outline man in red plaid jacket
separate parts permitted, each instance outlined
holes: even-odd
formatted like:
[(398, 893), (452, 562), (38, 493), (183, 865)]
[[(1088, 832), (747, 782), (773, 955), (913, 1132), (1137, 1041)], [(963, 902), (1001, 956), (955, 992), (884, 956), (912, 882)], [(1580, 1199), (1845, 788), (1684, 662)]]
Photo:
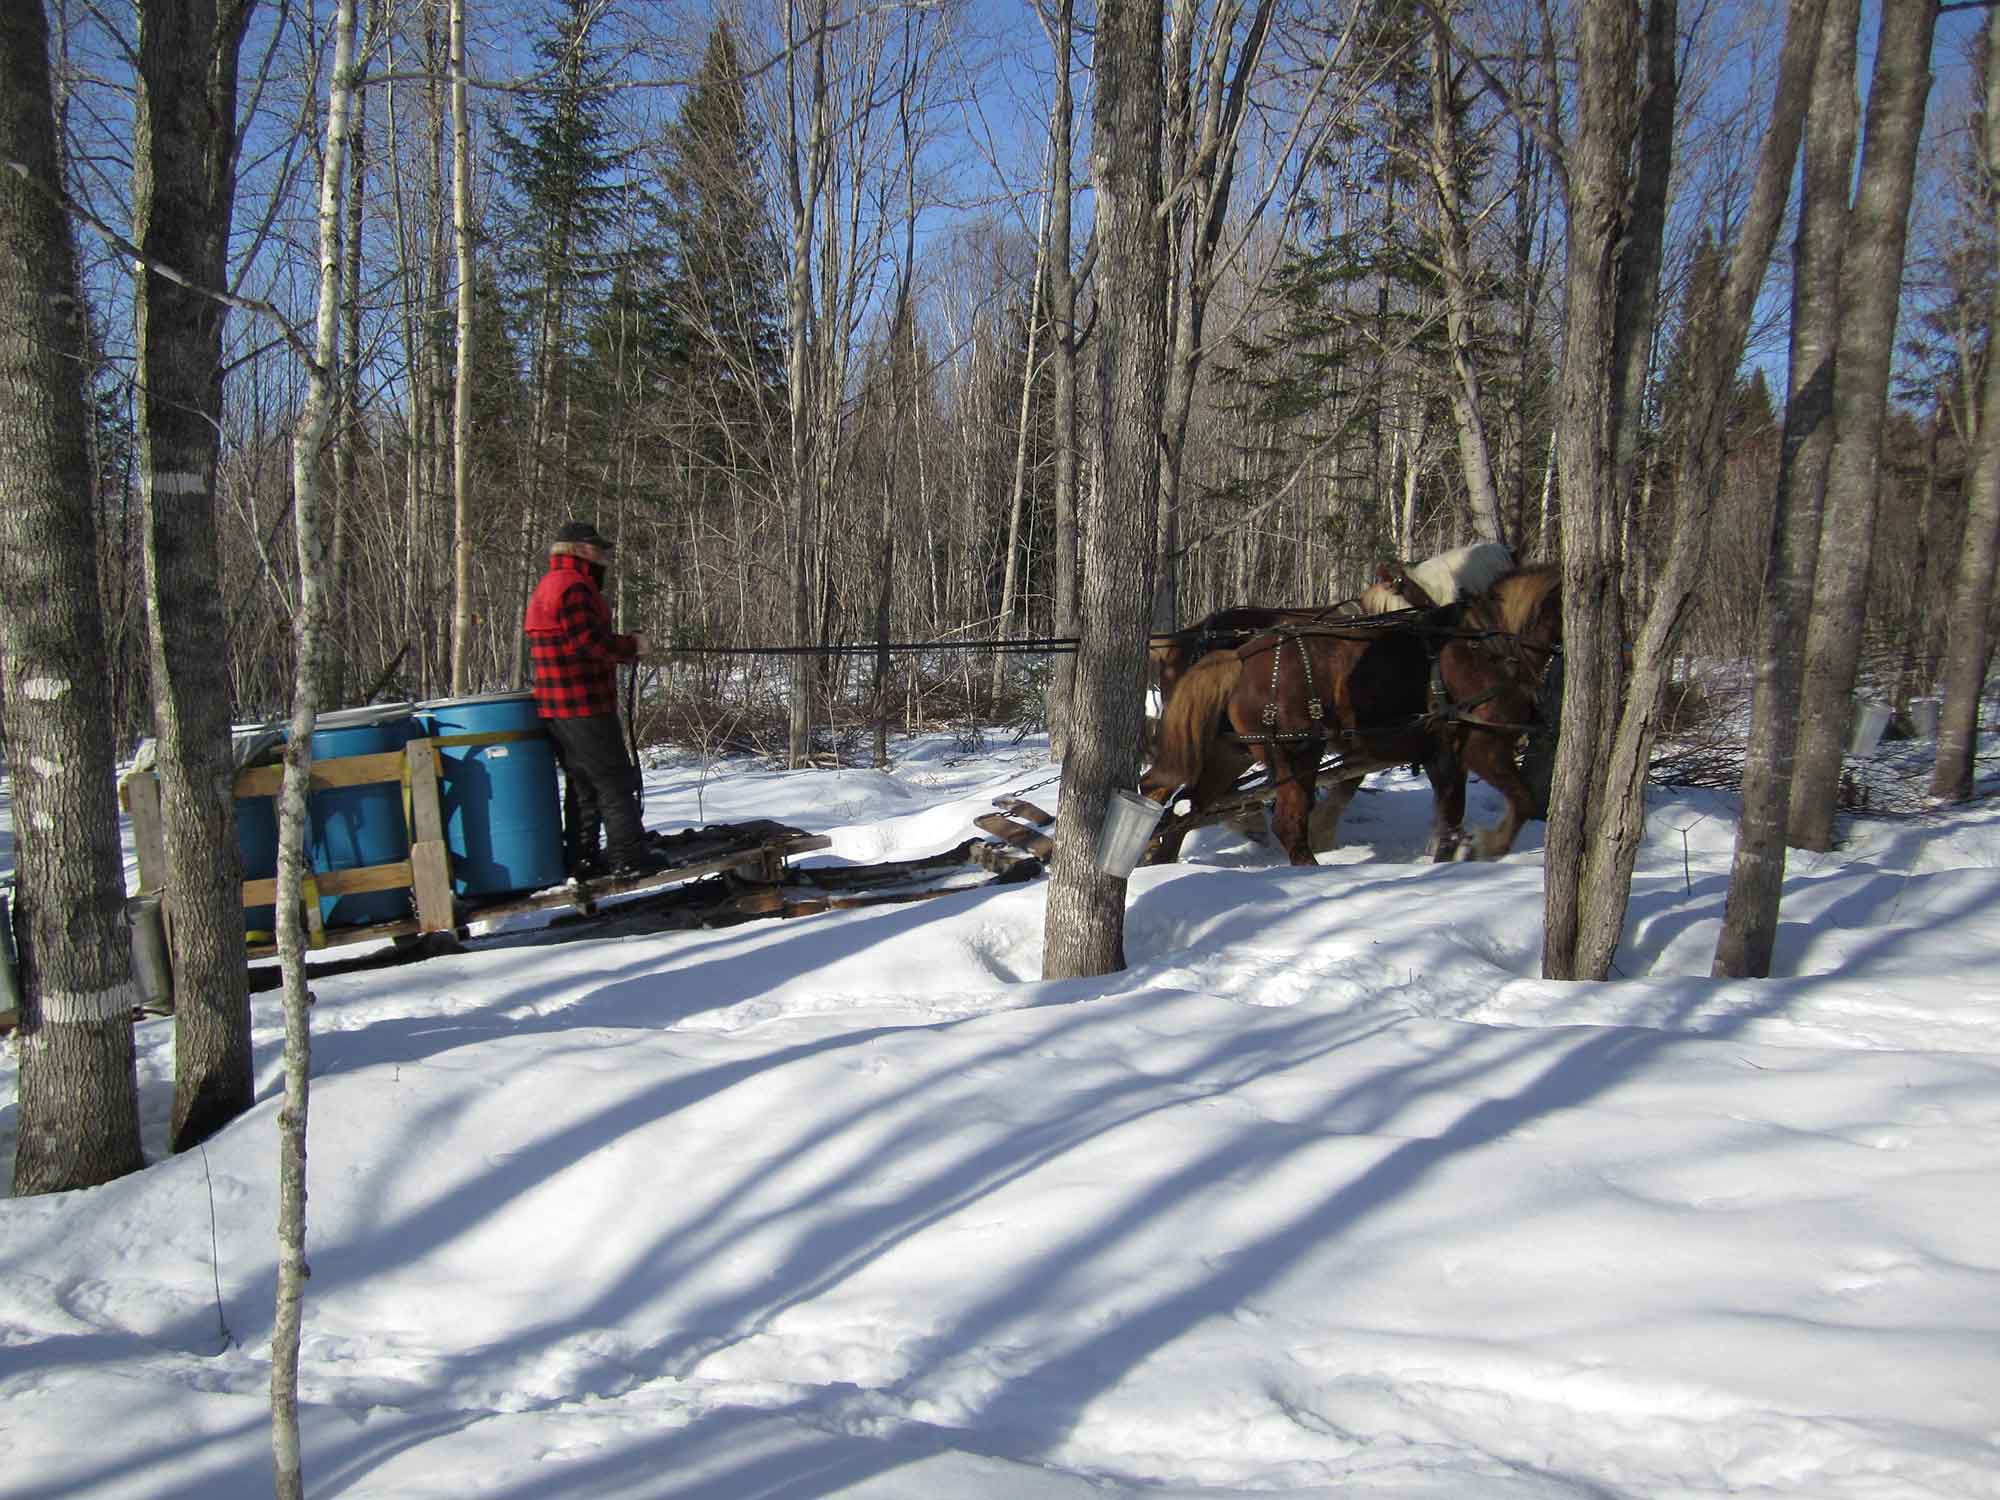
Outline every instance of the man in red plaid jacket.
[[(607, 869), (614, 875), (640, 874), (660, 868), (665, 862), (649, 845), (641, 817), (640, 774), (629, 754), (618, 713), (616, 666), (636, 660), (647, 649), (644, 636), (615, 633), (601, 586), (614, 544), (586, 522), (574, 521), (561, 527), (551, 548), (550, 567), (529, 599), (524, 626), (531, 657), (537, 710), (552, 737), (565, 779), (565, 853), (571, 872), (584, 877)], [(600, 829), (606, 838), (601, 861), (597, 850)]]

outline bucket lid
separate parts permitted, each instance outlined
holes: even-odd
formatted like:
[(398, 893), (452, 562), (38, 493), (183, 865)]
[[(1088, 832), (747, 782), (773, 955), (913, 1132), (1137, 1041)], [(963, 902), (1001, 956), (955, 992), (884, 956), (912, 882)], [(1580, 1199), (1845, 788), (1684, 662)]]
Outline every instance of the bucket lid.
[(416, 706), (421, 712), (490, 703), (515, 702), (532, 700), (535, 693), (531, 689), (501, 691), (469, 696), (426, 700)]
[(315, 731), (359, 727), (408, 719), (414, 709), (414, 704), (407, 702), (371, 705), (339, 710), (318, 716), (315, 721)]

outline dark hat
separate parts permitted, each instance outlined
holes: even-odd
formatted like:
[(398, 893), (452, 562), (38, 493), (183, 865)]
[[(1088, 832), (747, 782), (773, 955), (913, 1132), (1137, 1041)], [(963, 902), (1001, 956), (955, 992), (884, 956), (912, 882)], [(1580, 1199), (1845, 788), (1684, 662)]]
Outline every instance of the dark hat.
[(571, 521), (560, 528), (555, 537), (556, 544), (585, 544), (593, 547), (610, 550), (615, 548), (615, 543), (601, 534), (594, 525), (583, 521)]

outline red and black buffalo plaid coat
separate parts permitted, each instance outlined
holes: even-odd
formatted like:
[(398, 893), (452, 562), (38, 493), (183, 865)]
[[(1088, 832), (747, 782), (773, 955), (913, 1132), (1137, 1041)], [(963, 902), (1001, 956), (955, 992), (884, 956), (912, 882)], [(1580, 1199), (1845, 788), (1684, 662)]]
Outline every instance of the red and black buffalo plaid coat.
[(542, 718), (567, 718), (617, 713), (616, 665), (637, 659), (637, 643), (633, 636), (613, 633), (610, 610), (603, 598), (590, 563), (577, 556), (557, 552), (531, 596), (526, 612), (525, 631), (530, 648), (537, 710)]

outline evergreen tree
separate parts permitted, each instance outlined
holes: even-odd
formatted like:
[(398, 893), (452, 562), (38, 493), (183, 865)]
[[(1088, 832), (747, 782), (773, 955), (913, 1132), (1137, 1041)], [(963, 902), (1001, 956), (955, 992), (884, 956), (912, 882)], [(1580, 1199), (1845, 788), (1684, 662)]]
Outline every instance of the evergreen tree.
[(663, 215), (671, 266), (663, 294), (675, 367), (672, 373), (676, 395), (685, 415), (685, 439), (697, 480), (697, 501), (721, 483), (755, 481), (773, 469), (770, 435), (786, 430), (786, 347), (782, 314), (781, 261), (759, 168), (765, 142), (750, 115), (734, 35), (725, 21), (713, 29), (699, 74), (678, 119), (667, 133), (662, 171)]
[(533, 326), (531, 380), (535, 404), (530, 448), (529, 509), (522, 526), (523, 536), (538, 552), (547, 518), (542, 500), (552, 481), (565, 492), (573, 454), (566, 424), (568, 374), (576, 349), (576, 330), (609, 279), (614, 262), (605, 252), (606, 238), (622, 193), (621, 173), (628, 156), (613, 140), (611, 68), (591, 29), (599, 10), (587, 0), (568, 0), (552, 34), (537, 41), (534, 51), (542, 66), (543, 85), (526, 95), (519, 132), (500, 126), (495, 135), (515, 195), (506, 242), (518, 248), (510, 267)]
[[(1490, 170), (1494, 152), (1475, 116), (1479, 96), (1466, 94), (1463, 67), (1447, 67), (1439, 85), (1451, 127), (1441, 148), (1431, 92), (1438, 45), (1421, 9), (1405, 0), (1379, 0), (1354, 43), (1353, 74), (1366, 80), (1366, 123), (1329, 137), (1314, 168), (1325, 190), (1302, 211), (1299, 237), (1286, 248), (1267, 295), (1268, 316), (1241, 340), (1224, 374), (1235, 379), (1246, 433), (1265, 435), (1278, 456), (1297, 452), (1302, 444), (1327, 447), (1340, 457), (1333, 506), (1320, 520), (1336, 553), (1394, 551), (1395, 533), (1382, 503), (1394, 485), (1387, 466), (1399, 425), (1409, 434), (1448, 431), (1457, 419), (1446, 397), (1455, 379), (1448, 319), (1439, 177), (1451, 185), (1453, 204), (1470, 204)], [(1511, 394), (1497, 335), (1513, 290), (1485, 262), (1460, 248), (1467, 316), (1459, 351), (1480, 371), (1486, 406), (1497, 407)], [(1434, 538), (1440, 545), (1458, 539), (1449, 526)], [(1255, 464), (1242, 484), (1262, 485)], [(1442, 148), (1450, 160), (1432, 163)]]

